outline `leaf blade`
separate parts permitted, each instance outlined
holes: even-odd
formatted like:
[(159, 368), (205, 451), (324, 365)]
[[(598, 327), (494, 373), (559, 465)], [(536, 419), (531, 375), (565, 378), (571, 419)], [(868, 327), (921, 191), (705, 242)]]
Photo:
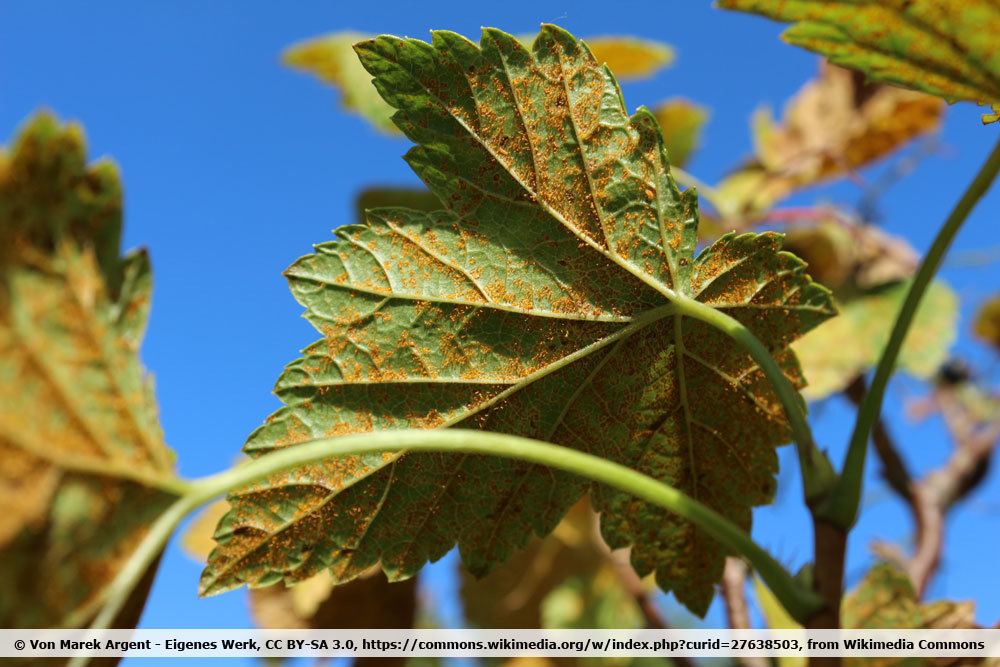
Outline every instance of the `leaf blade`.
[[(694, 193), (681, 194), (671, 179), (656, 119), (646, 110), (628, 116), (616, 81), (582, 43), (560, 29), (546, 25), (530, 51), (512, 36), (487, 28), (479, 46), (454, 33), (434, 31), (431, 43), (383, 36), (356, 47), (385, 99), (398, 109), (393, 120), (415, 144), (406, 159), (447, 210), (427, 214), (393, 209), (370, 211), (365, 225), (345, 228), (288, 272), (294, 293), (323, 337), (287, 368), (276, 388), (285, 405), (251, 436), (244, 450), (253, 456), (315, 437), (394, 428), (468, 427), (546, 439), (610, 457), (666, 480), (746, 526), (752, 504), (766, 502), (773, 490), (774, 446), (788, 437), (781, 407), (751, 359), (702, 323), (677, 316), (668, 299), (675, 291), (691, 295), (742, 320), (777, 349), (832, 313), (827, 292), (808, 281), (801, 261), (781, 251), (777, 234), (727, 236), (695, 258), (697, 214)], [(202, 592), (211, 594), (240, 585), (300, 580), (329, 567), (338, 581), (347, 581), (379, 563), (391, 579), (405, 578), (458, 544), (469, 571), (482, 576), (535, 535), (545, 536), (590, 486), (577, 478), (520, 462), (479, 456), (448, 457), (399, 453), (324, 463), (288, 473), (233, 495), (234, 510), (219, 524), (218, 545), (202, 578)], [(611, 546), (634, 543), (639, 525), (664, 526), (660, 534), (631, 553), (641, 575), (657, 570), (660, 584), (700, 614), (706, 608), (723, 561), (716, 545), (690, 525), (604, 488), (593, 490)], [(737, 484), (719, 484), (729, 473), (706, 464), (713, 455), (741, 469)], [(680, 400), (683, 371), (704, 398)], [(709, 407), (723, 398), (737, 404), (724, 420)], [(795, 358), (780, 351), (787, 374), (799, 382)], [(700, 486), (690, 466), (697, 459), (704, 471)], [(740, 423), (753, 423), (755, 436), (743, 438)]]

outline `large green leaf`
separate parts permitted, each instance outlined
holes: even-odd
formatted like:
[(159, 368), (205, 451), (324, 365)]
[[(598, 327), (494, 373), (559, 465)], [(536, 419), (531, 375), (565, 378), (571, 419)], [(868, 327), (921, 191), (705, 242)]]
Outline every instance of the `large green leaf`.
[[(244, 450), (253, 457), (314, 438), (381, 429), (461, 426), (545, 439), (622, 462), (676, 486), (744, 526), (749, 526), (752, 506), (771, 501), (777, 462), (774, 447), (790, 439), (780, 404), (752, 359), (722, 333), (676, 312), (669, 298), (680, 292), (727, 313), (750, 327), (776, 355), (792, 382), (802, 382), (788, 343), (833, 313), (828, 292), (810, 281), (797, 257), (781, 252), (778, 234), (725, 236), (696, 257), (696, 193), (680, 193), (671, 178), (656, 119), (646, 109), (628, 117), (616, 81), (583, 44), (557, 27), (546, 26), (529, 52), (515, 37), (485, 29), (480, 47), (453, 32), (433, 32), (433, 44), (385, 36), (358, 45), (358, 52), (386, 100), (398, 109), (393, 119), (416, 145), (405, 158), (448, 209), (434, 214), (389, 208), (370, 212), (367, 224), (346, 226), (287, 271), (292, 290), (323, 337), (286, 368), (275, 389), (286, 405), (250, 437)], [(327, 567), (346, 582), (379, 562), (391, 579), (405, 579), (458, 544), (468, 569), (482, 576), (535, 535), (544, 536), (591, 486), (581, 479), (535, 465), (492, 457), (394, 453), (333, 460), (296, 470), (234, 493), (202, 582), (202, 593), (306, 578)], [(642, 576), (655, 570), (659, 584), (699, 614), (707, 609), (726, 551), (694, 526), (618, 492), (595, 487), (592, 497), (610, 546), (634, 545), (631, 561)]]
[(822, 54), (837, 64), (862, 71), (872, 79), (922, 91), (942, 97), (951, 102), (962, 100), (1000, 105), (1000, 50), (995, 46), (1000, 30), (1000, 6), (993, 0), (717, 0), (720, 7), (755, 13), (781, 21), (795, 23), (782, 34), (786, 41)]
[[(895, 317), (904, 300), (909, 284), (905, 282), (890, 286), (852, 300), (841, 306), (840, 315), (812, 331), (792, 345), (799, 359), (808, 384), (803, 393), (810, 400), (820, 399), (843, 389), (857, 376), (864, 373), (877, 363), (888, 340)], [(946, 359), (957, 332), (958, 298), (945, 283), (935, 282), (930, 286), (921, 303), (910, 331), (904, 341), (898, 362), (899, 368), (918, 378), (930, 378)]]
[[(148, 260), (143, 252), (119, 258), (121, 194), (115, 169), (108, 162), (87, 167), (81, 131), (74, 126), (60, 126), (51, 116), (41, 115), (28, 124), (11, 151), (0, 155), (0, 228), (3, 240), (0, 262), (0, 487), (0, 620), (4, 627), (56, 627), (90, 603), (110, 581), (168, 499), (166, 494), (150, 490), (146, 482), (172, 478), (172, 455), (163, 443), (151, 387), (135, 354), (145, 325), (151, 285)], [(134, 625), (144, 596), (143, 591), (130, 618), (118, 621)]]

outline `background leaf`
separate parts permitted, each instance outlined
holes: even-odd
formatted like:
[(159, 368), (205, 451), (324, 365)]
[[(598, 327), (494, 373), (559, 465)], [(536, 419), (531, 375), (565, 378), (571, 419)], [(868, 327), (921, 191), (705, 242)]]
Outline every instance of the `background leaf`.
[[(340, 91), (342, 108), (359, 114), (384, 133), (400, 134), (391, 120), (394, 109), (384, 101), (372, 84), (371, 77), (361, 64), (353, 50), (354, 44), (372, 38), (372, 35), (355, 32), (338, 32), (302, 41), (288, 48), (283, 55), (283, 62), (291, 68), (310, 74)], [(671, 63), (674, 57), (673, 51), (667, 44), (628, 36), (604, 36), (589, 39), (588, 43), (599, 63), (606, 62), (613, 72), (621, 78), (644, 78), (650, 76)], [(533, 36), (524, 38), (529, 44)]]
[[(877, 362), (888, 339), (893, 322), (906, 294), (908, 283), (902, 283), (878, 290), (874, 293), (857, 298), (839, 307), (840, 315), (818, 327), (793, 344), (808, 383), (802, 393), (808, 400), (816, 400), (842, 390), (858, 375), (864, 373)], [(922, 301), (900, 354), (898, 367), (913, 376), (926, 379), (932, 376), (946, 359), (957, 332), (958, 300), (953, 291), (938, 280), (930, 286)]]
[(973, 328), (974, 334), (981, 340), (995, 349), (1000, 351), (1000, 295), (994, 295), (985, 301), (979, 308), (974, 319)]
[(618, 80), (645, 78), (651, 76), (674, 61), (674, 53), (670, 46), (661, 42), (637, 38), (632, 36), (599, 36), (597, 37), (584, 38), (596, 61), (607, 65)]
[[(107, 585), (141, 538), (148, 523), (162, 510), (169, 497), (148, 487), (145, 482), (173, 478), (173, 456), (163, 443), (151, 384), (135, 355), (145, 326), (151, 287), (148, 258), (141, 252), (120, 259), (121, 193), (115, 168), (107, 162), (87, 166), (81, 130), (74, 125), (60, 126), (50, 115), (41, 114), (27, 124), (11, 149), (0, 160), (0, 233), (3, 237), (0, 265), (0, 457), (0, 620), (4, 627), (58, 627), (71, 613), (79, 612)], [(117, 622), (135, 624), (153, 572)]]
[(755, 158), (719, 183), (720, 196), (728, 200), (726, 215), (748, 215), (764, 211), (799, 189), (844, 176), (887, 156), (915, 138), (939, 129), (945, 105), (935, 97), (888, 86), (867, 84), (855, 73), (823, 62), (818, 77), (808, 83), (787, 103), (780, 124), (773, 118), (770, 110), (764, 107), (756, 112), (752, 123), (755, 149)]
[(706, 108), (681, 98), (664, 101), (653, 110), (653, 112), (660, 126), (671, 166), (685, 167), (692, 154), (699, 146), (703, 127), (708, 118), (709, 114)]
[(816, 2), (809, 0), (718, 0), (719, 7), (756, 13), (780, 21), (794, 23), (782, 36), (788, 42), (822, 54), (837, 64), (863, 72), (871, 79), (926, 92), (953, 102), (959, 100), (995, 104), (1000, 103), (1000, 51), (995, 47), (996, 35), (1000, 33), (1000, 11), (991, 0), (842, 0), (831, 2)]
[[(667, 298), (675, 289), (734, 316), (755, 331), (776, 354), (793, 383), (801, 381), (788, 343), (833, 313), (827, 292), (809, 281), (799, 260), (780, 251), (777, 234), (725, 236), (695, 258), (697, 215), (694, 196), (680, 194), (670, 179), (657, 124), (649, 111), (627, 116), (616, 82), (579, 41), (549, 25), (528, 52), (515, 37), (486, 29), (480, 47), (451, 32), (434, 32), (433, 44), (384, 36), (357, 46), (363, 61), (396, 113), (397, 124), (416, 144), (406, 159), (449, 210), (431, 214), (400, 209), (371, 210), (366, 225), (347, 226), (287, 271), (293, 293), (307, 309), (307, 317), (324, 336), (286, 369), (276, 388), (285, 405), (251, 436), (244, 450), (252, 457), (313, 438), (379, 429), (459, 426), (530, 436), (597, 453), (663, 479), (747, 527), (752, 506), (771, 501), (777, 463), (774, 448), (789, 438), (780, 404), (752, 359), (722, 334), (698, 321), (677, 315)], [(692, 525), (621, 494), (539, 466), (484, 456), (411, 455), (398, 453), (333, 460), (281, 475), (234, 494), (201, 585), (210, 594), (240, 585), (302, 580), (330, 567), (337, 581), (349, 581), (379, 562), (391, 580), (407, 578), (458, 544), (469, 571), (483, 576), (536, 535), (546, 535), (587, 490), (602, 515), (602, 533), (612, 549), (633, 545), (632, 562), (640, 576), (655, 571), (660, 586), (703, 615), (722, 570), (725, 551)]]

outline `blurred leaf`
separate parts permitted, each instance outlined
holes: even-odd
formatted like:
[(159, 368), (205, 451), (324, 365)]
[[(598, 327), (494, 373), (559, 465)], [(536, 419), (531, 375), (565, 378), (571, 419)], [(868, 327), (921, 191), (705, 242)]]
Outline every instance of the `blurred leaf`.
[[(866, 371), (877, 362), (887, 341), (896, 315), (905, 297), (908, 283), (900, 283), (855, 299), (839, 307), (840, 314), (799, 339), (792, 346), (799, 359), (807, 384), (802, 393), (809, 400), (817, 400), (844, 389), (854, 377)], [(930, 378), (945, 360), (956, 335), (958, 300), (953, 291), (940, 280), (930, 286), (921, 303), (900, 354), (898, 367), (916, 377)]]
[(824, 63), (817, 78), (806, 84), (787, 104), (781, 122), (777, 122), (767, 109), (757, 110), (752, 121), (755, 149), (755, 159), (722, 181), (718, 189), (730, 202), (722, 212), (728, 215), (751, 215), (760, 213), (799, 189), (846, 175), (888, 155), (915, 138), (939, 128), (945, 104), (934, 97), (887, 86), (865, 84), (850, 71)]
[[(286, 49), (283, 55), (284, 65), (311, 75), (340, 91), (342, 108), (361, 115), (384, 133), (396, 135), (400, 133), (391, 120), (394, 109), (383, 100), (372, 83), (372, 77), (363, 67), (353, 49), (354, 44), (371, 39), (373, 35), (355, 32), (338, 32), (302, 41)], [(673, 50), (663, 43), (626, 36), (594, 37), (587, 42), (598, 62), (606, 62), (611, 70), (622, 79), (648, 77), (669, 64), (674, 58)], [(527, 37), (528, 46), (533, 37)]]
[(684, 167), (700, 143), (702, 128), (708, 118), (708, 112), (706, 108), (681, 98), (677, 98), (660, 103), (653, 111), (662, 132), (669, 159), (672, 166)]
[[(244, 450), (253, 457), (314, 438), (383, 429), (459, 426), (539, 438), (606, 456), (677, 486), (743, 527), (750, 525), (752, 507), (772, 500), (777, 446), (790, 439), (783, 409), (751, 357), (715, 328), (676, 313), (669, 299), (677, 290), (744, 321), (772, 349), (794, 384), (800, 380), (787, 344), (832, 314), (828, 292), (807, 280), (800, 260), (781, 251), (777, 234), (725, 236), (696, 257), (697, 201), (677, 190), (668, 170), (656, 121), (648, 111), (628, 116), (616, 82), (570, 34), (547, 25), (529, 53), (514, 37), (484, 30), (481, 48), (452, 32), (433, 32), (433, 45), (385, 35), (356, 47), (389, 101), (401, 108), (393, 117), (416, 143), (406, 159), (449, 209), (433, 214), (400, 209), (370, 211), (366, 225), (349, 225), (285, 272), (309, 319), (324, 336), (286, 369), (275, 390), (286, 405), (250, 436)], [(233, 494), (234, 509), (222, 520), (201, 588), (204, 595), (275, 580), (303, 580), (329, 567), (345, 583), (379, 562), (391, 579), (405, 579), (458, 544), (469, 571), (483, 576), (535, 536), (549, 533), (571, 506), (589, 491), (602, 517), (602, 531), (613, 548), (633, 545), (632, 562), (641, 576), (656, 571), (658, 583), (698, 614), (706, 612), (721, 574), (726, 551), (687, 521), (614, 491), (548, 468), (498, 457), (389, 453), (326, 461), (275, 477)]]
[(228, 503), (224, 501), (217, 501), (205, 507), (199, 512), (181, 537), (181, 545), (183, 549), (191, 558), (200, 563), (206, 562), (208, 557), (215, 545), (213, 534), (216, 526), (222, 518), (228, 511)]
[[(942, 601), (920, 603), (908, 575), (888, 563), (879, 563), (872, 567), (861, 582), (843, 598), (841, 606), (841, 626), (846, 629), (875, 630), (908, 629), (976, 629), (973, 603)], [(767, 588), (755, 579), (755, 593), (768, 627), (772, 629), (797, 629), (801, 627), (792, 620)], [(844, 664), (860, 667), (933, 664), (941, 666), (980, 662), (959, 658), (941, 658), (922, 660), (895, 657), (861, 659), (847, 657)], [(780, 667), (800, 667), (808, 661), (804, 658), (779, 658)]]
[(443, 208), (439, 199), (426, 189), (412, 188), (396, 188), (384, 187), (382, 188), (370, 188), (361, 192), (356, 200), (357, 220), (362, 223), (365, 218), (365, 212), (370, 209), (396, 207), (408, 208), (413, 210), (430, 212), (439, 210)]
[[(971, 629), (976, 628), (973, 603), (942, 601), (927, 603), (920, 602), (907, 575), (889, 563), (880, 563), (871, 568), (862, 581), (844, 597), (841, 607), (841, 619), (843, 627), (854, 629)], [(952, 665), (981, 662), (958, 658), (941, 658), (918, 660), (887, 658), (847, 659), (846, 664), (885, 667), (905, 664)]]
[(264, 628), (325, 628), (348, 629), (379, 628), (412, 628), (415, 619), (417, 582), (416, 578), (391, 584), (381, 571), (374, 570), (348, 583), (338, 586), (329, 572), (324, 572), (288, 588), (280, 584), (250, 590), (251, 612), (258, 626)]
[[(142, 252), (120, 259), (117, 246), (121, 227), (121, 191), (115, 170), (108, 162), (87, 166), (82, 132), (76, 125), (60, 126), (54, 118), (42, 113), (26, 124), (11, 150), (0, 158), (0, 435), (0, 622), (5, 627), (58, 627), (71, 614), (81, 612), (113, 578), (170, 497), (143, 484), (173, 478), (173, 456), (162, 440), (151, 384), (136, 355), (146, 318), (151, 287), (148, 261)], [(138, 617), (145, 594), (133, 598), (117, 622)]]
[(842, 0), (827, 2), (808, 0), (718, 0), (719, 7), (756, 13), (779, 21), (794, 23), (782, 34), (785, 41), (822, 54), (836, 64), (863, 72), (871, 79), (926, 92), (952, 102), (960, 100), (996, 104), (1000, 101), (1000, 50), (995, 47), (1000, 30), (1000, 12), (993, 0)]
[(976, 314), (973, 326), (973, 330), (976, 337), (991, 346), (996, 350), (1000, 351), (1000, 295), (994, 295), (982, 304)]
[(541, 610), (543, 627), (561, 629), (618, 628), (632, 628), (643, 627), (644, 619), (633, 598), (622, 587), (613, 570), (607, 566), (589, 576), (574, 576), (566, 578), (542, 601)]
[(908, 279), (915, 273), (919, 258), (916, 252), (905, 239), (891, 235), (876, 226), (851, 223), (832, 210), (827, 219), (813, 225), (791, 224), (787, 226), (784, 248), (804, 259), (811, 277), (833, 290), (836, 296), (849, 299), (869, 290)]
[(306, 40), (289, 47), (283, 54), (283, 63), (292, 68), (316, 76), (319, 80), (332, 86), (341, 93), (341, 107), (361, 115), (381, 131), (390, 134), (400, 134), (391, 119), (394, 110), (383, 100), (371, 82), (371, 76), (363, 67), (353, 49), (353, 44), (371, 38), (367, 34), (351, 32), (340, 32)]
[(673, 49), (665, 43), (628, 36), (600, 36), (600, 37), (583, 38), (598, 63), (605, 63), (616, 77), (621, 80), (644, 78), (651, 76), (661, 69), (669, 65), (674, 59)]
[[(753, 579), (753, 584), (756, 602), (764, 619), (766, 627), (770, 629), (798, 629), (802, 626), (795, 622), (763, 582), (756, 575)], [(807, 657), (783, 655), (774, 657), (778, 667), (806, 667), (809, 661)]]
[(592, 577), (607, 565), (605, 556), (598, 547), (596, 519), (585, 498), (576, 504), (549, 536), (532, 540), (524, 549), (518, 551), (486, 576), (479, 578), (460, 567), (461, 595), (467, 620), (473, 625), (482, 628), (535, 628), (548, 627), (542, 625), (541, 606), (546, 597), (569, 577)]

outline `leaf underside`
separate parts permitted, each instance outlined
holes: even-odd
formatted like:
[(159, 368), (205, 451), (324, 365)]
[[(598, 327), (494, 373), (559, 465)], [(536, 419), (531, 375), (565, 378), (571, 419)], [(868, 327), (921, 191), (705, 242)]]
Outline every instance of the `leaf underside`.
[(961, 100), (997, 105), (1000, 101), (1000, 49), (996, 49), (996, 37), (1000, 32), (1000, 6), (993, 0), (842, 0), (818, 2), (814, 0), (718, 0), (719, 7), (755, 13), (780, 21), (794, 23), (782, 35), (786, 41), (821, 54), (837, 64), (864, 72), (871, 79), (926, 92), (953, 102)]
[[(148, 260), (142, 252), (119, 258), (121, 195), (116, 172), (110, 164), (86, 165), (82, 136), (75, 126), (59, 126), (51, 116), (40, 115), (27, 125), (11, 151), (0, 155), (0, 347), (0, 570), (0, 622), (5, 627), (58, 627), (68, 615), (86, 605), (114, 576), (168, 498), (146, 487), (117, 477), (122, 470), (147, 473), (148, 478), (172, 476), (172, 456), (163, 443), (151, 387), (135, 354), (145, 326), (151, 284)], [(132, 604), (137, 619), (148, 585)]]
[[(774, 353), (792, 382), (803, 382), (787, 344), (833, 313), (828, 292), (810, 281), (800, 260), (780, 250), (779, 235), (726, 235), (696, 257), (697, 195), (676, 190), (654, 116), (644, 109), (628, 117), (616, 81), (583, 44), (557, 27), (545, 26), (530, 51), (510, 35), (488, 28), (479, 46), (452, 32), (434, 32), (432, 44), (382, 35), (355, 48), (394, 113), (393, 121), (415, 144), (405, 158), (447, 209), (432, 213), (395, 209), (370, 210), (366, 224), (346, 226), (286, 271), (293, 292), (322, 337), (286, 368), (275, 388), (285, 406), (251, 435), (243, 451), (254, 457), (311, 439), (384, 429), (463, 427), (534, 437), (603, 456), (664, 480), (748, 528), (753, 507), (772, 499), (777, 463), (774, 448), (790, 438), (780, 404), (752, 359), (717, 330), (675, 313), (669, 298), (678, 292), (720, 309), (749, 326)], [(337, 581), (349, 581), (379, 562), (390, 579), (405, 579), (458, 544), (468, 570), (481, 577), (536, 535), (544, 537), (589, 489), (611, 547), (633, 545), (632, 564), (641, 575), (655, 571), (658, 583), (694, 611), (704, 614), (721, 573), (725, 550), (692, 525), (626, 495), (544, 467), (496, 457), (390, 453), (337, 459), (291, 471), (233, 494), (200, 586), (203, 593), (301, 580), (329, 567)]]

